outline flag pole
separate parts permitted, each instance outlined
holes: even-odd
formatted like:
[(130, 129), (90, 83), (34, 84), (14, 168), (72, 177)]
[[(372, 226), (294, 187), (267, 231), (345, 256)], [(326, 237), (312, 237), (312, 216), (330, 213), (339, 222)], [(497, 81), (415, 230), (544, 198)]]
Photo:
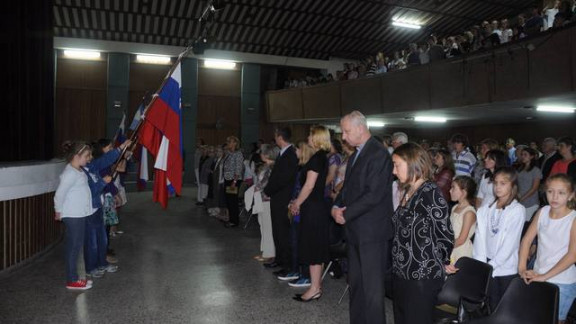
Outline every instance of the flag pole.
[(161, 84), (157, 91), (153, 94), (151, 99), (145, 107), (140, 120), (136, 128), (131, 135), (130, 140), (132, 141), (130, 145), (123, 148), (119, 157), (115, 163), (112, 168), (113, 172), (112, 177), (114, 181), (118, 175), (117, 168), (120, 163), (125, 157), (126, 153), (133, 150), (138, 138), (142, 123), (146, 113), (158, 97), (160, 92), (168, 81), (170, 77), (185, 56), (194, 48), (191, 44), (180, 54), (175, 62), (171, 67)]

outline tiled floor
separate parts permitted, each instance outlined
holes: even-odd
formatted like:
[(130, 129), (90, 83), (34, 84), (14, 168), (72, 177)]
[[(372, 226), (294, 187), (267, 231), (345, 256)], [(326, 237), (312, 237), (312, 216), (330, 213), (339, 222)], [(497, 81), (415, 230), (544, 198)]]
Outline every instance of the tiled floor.
[(252, 258), (258, 253), (259, 233), (256, 221), (246, 230), (240, 228), (228, 229), (194, 205), (195, 188), (185, 188), (182, 198), (171, 199), (168, 210), (164, 211), (156, 204), (152, 204), (151, 192), (129, 194), (129, 202), (121, 211), (122, 228), (126, 233), (112, 240), (112, 247), (117, 251), (119, 272), (106, 274), (104, 278), (96, 279), (93, 288), (84, 292), (73, 292), (65, 290), (63, 244), (23, 267), (0, 276), (0, 323), (348, 323), (348, 295), (339, 306), (337, 302), (346, 285), (344, 279), (335, 280), (327, 277), (324, 282), (324, 295), (318, 302), (298, 303), (290, 298), (295, 294), (304, 290), (292, 288), (277, 279)]

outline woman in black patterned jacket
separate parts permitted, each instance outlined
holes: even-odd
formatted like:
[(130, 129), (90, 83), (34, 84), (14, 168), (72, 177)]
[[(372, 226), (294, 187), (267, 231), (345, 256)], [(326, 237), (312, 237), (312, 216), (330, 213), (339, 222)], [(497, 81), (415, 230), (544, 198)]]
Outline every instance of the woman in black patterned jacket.
[(453, 234), (449, 220), (449, 207), (441, 191), (433, 181), (434, 177), (431, 159), (428, 153), (418, 145), (413, 143), (406, 143), (395, 149), (392, 158), (394, 166), (394, 173), (398, 178), (402, 195), (401, 201), (393, 216), (394, 228), (395, 232), (392, 246), (394, 314), (396, 324), (421, 324), (432, 323), (437, 295), (443, 285), (446, 265), (450, 264), (450, 255), (453, 248)]

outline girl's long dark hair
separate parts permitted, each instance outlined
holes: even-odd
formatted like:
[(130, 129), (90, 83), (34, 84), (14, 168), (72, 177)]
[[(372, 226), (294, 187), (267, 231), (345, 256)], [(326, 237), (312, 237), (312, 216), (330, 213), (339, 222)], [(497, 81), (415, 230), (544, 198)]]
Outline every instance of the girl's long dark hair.
[[(507, 155), (503, 151), (498, 149), (493, 149), (495, 150), (490, 150), (486, 153), (486, 157), (484, 158), (489, 158), (495, 161), (495, 165), (494, 170), (496, 170), (500, 168), (508, 166), (508, 159)], [(489, 183), (494, 181), (494, 175), (490, 170), (486, 169), (487, 171), (484, 177), (489, 179)]]
[(537, 165), (537, 159), (536, 161), (537, 153), (533, 148), (527, 147), (523, 149), (525, 150), (524, 151), (528, 153), (531, 157), (530, 163), (529, 163), (527, 168), (525, 164), (521, 163), (519, 166), (518, 172), (524, 171), (529, 172)]

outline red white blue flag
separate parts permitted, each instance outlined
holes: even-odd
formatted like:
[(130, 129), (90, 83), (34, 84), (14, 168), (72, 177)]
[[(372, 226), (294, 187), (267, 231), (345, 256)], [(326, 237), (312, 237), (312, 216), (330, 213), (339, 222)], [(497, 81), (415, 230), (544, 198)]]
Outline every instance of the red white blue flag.
[(124, 113), (114, 139), (115, 147), (117, 147), (121, 145), (126, 139), (125, 124), (126, 114)]
[(159, 93), (155, 95), (149, 108), (142, 117), (143, 121), (140, 138), (140, 142), (147, 148), (150, 153), (156, 157), (154, 166), (155, 170), (154, 193), (154, 200), (160, 202), (165, 209), (167, 207), (168, 191), (172, 190), (177, 194), (181, 194), (182, 180), (183, 159), (181, 125), (182, 121), (181, 108), (181, 65), (179, 62), (169, 76)]

